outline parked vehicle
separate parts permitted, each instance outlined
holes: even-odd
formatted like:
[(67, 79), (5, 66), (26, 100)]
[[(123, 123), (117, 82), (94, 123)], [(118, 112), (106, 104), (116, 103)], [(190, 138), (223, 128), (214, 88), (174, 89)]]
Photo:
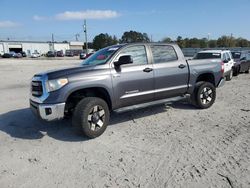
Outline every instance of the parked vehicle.
[(22, 58), (23, 57), (21, 53), (15, 53), (14, 56), (14, 58)]
[(2, 56), (2, 58), (11, 58), (13, 56), (9, 53), (4, 53)]
[(77, 67), (44, 73), (37, 74), (32, 78), (31, 89), (30, 106), (33, 112), (43, 119), (48, 121), (60, 119), (72, 115), (72, 124), (85, 135), (91, 138), (99, 136), (104, 132), (108, 124), (109, 120), (110, 111), (121, 109), (125, 107), (167, 98), (171, 101), (172, 97), (191, 95), (192, 104), (199, 108), (204, 109), (209, 108), (215, 102), (216, 96), (216, 87), (222, 86), (224, 82), (223, 71), (223, 65), (220, 60), (186, 60), (180, 48), (174, 44), (144, 43), (137, 43), (135, 44), (125, 44), (108, 47), (100, 50), (84, 61), (80, 67)]
[(89, 53), (88, 53), (85, 58), (86, 59), (95, 53), (93, 52)]
[(22, 55), (22, 57), (27, 57), (27, 56), (26, 52), (23, 51), (19, 53), (23, 54)]
[(55, 57), (56, 56), (56, 52), (52, 51), (48, 51), (46, 55), (48, 57)]
[(233, 58), (231, 52), (227, 50), (204, 50), (206, 51), (201, 51), (196, 54), (193, 59), (217, 59), (222, 60), (220, 61), (224, 63), (224, 75), (227, 81), (231, 80), (233, 76), (233, 67), (235, 63)]
[(87, 54), (85, 53), (80, 53), (80, 59), (86, 59), (95, 53), (93, 52)]
[(31, 58), (37, 58), (41, 56), (41, 54), (37, 52), (35, 52), (31, 54)]
[(73, 57), (74, 55), (74, 53), (72, 51), (68, 50), (66, 50), (65, 55), (65, 56), (69, 57)]
[(80, 52), (79, 58), (82, 59), (86, 59), (86, 55), (88, 54), (82, 52), (81, 54)]
[(63, 51), (57, 51), (56, 54), (57, 57), (64, 57), (64, 55)]
[(250, 52), (248, 51), (236, 51), (232, 52), (232, 55), (236, 63), (235, 64), (233, 68), (234, 72), (234, 76), (236, 76), (240, 73), (249, 73), (250, 65)]
[(15, 57), (16, 53), (14, 51), (10, 51), (9, 53), (11, 57)]

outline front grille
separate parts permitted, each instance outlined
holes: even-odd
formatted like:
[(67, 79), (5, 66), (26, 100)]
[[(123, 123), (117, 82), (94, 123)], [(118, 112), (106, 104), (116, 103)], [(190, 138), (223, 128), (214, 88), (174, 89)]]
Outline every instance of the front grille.
[(39, 97), (43, 95), (43, 91), (42, 82), (40, 81), (32, 81), (31, 88), (32, 96), (37, 97)]

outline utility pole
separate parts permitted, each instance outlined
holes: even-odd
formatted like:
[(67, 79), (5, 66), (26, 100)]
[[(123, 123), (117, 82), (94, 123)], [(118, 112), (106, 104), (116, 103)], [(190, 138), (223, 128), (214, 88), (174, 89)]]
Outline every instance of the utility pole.
[(78, 34), (75, 34), (76, 41), (78, 41)]
[(54, 34), (52, 32), (52, 51), (54, 51)]
[(207, 48), (209, 48), (209, 43), (210, 37), (210, 33), (208, 33), (207, 38)]
[(86, 54), (88, 54), (88, 47), (87, 34), (87, 27), (86, 20), (84, 20), (84, 24), (83, 27), (85, 35), (85, 43), (86, 47), (85, 45), (86, 50)]
[(229, 47), (232, 47), (232, 43), (233, 35), (232, 32), (230, 38), (230, 43)]

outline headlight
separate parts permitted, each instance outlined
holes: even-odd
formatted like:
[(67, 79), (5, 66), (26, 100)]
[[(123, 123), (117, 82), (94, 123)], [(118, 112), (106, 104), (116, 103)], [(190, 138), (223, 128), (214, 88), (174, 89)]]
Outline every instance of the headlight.
[(49, 92), (51, 92), (57, 90), (61, 88), (68, 83), (68, 79), (66, 78), (60, 78), (62, 79), (48, 80), (46, 85), (48, 93)]

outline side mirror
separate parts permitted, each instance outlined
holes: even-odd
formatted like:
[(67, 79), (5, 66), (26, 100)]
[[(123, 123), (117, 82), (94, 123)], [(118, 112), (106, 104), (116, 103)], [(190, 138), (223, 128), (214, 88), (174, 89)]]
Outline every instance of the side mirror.
[(121, 56), (118, 61), (114, 62), (115, 67), (116, 66), (120, 66), (124, 64), (132, 64), (133, 62), (133, 60), (131, 56), (129, 55), (123, 55), (125, 56)]
[(230, 61), (226, 60), (223, 60), (224, 63), (228, 63)]

